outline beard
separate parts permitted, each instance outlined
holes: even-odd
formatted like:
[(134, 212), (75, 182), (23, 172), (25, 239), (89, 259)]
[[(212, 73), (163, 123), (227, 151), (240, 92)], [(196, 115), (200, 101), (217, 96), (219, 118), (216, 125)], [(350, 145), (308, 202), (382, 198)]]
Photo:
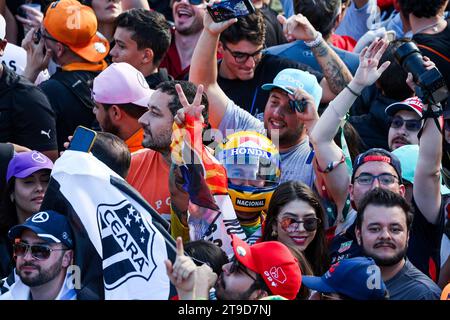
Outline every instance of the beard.
[(38, 274), (32, 278), (28, 277), (24, 274), (22, 272), (19, 267), (19, 276), (23, 283), (29, 287), (37, 287), (49, 282), (57, 277), (61, 273), (62, 267), (62, 263), (63, 255), (61, 255), (60, 259), (53, 264), (50, 268), (44, 270), (38, 265), (31, 263), (25, 263), (21, 266), (33, 266), (37, 268)]
[(364, 255), (373, 258), (373, 259), (378, 266), (383, 267), (387, 267), (395, 265), (401, 261), (401, 260), (405, 259), (408, 247), (407, 245), (393, 256), (389, 257), (380, 257), (373, 253), (371, 253), (365, 248), (362, 238), (361, 241), (361, 247)]
[(163, 153), (170, 149), (171, 140), (172, 132), (172, 128), (166, 130), (161, 132), (157, 135), (153, 135), (153, 132), (147, 131), (145, 131), (146, 134), (143, 139), (142, 144), (145, 148), (147, 148)]
[(119, 130), (119, 128), (113, 124), (111, 120), (109, 115), (107, 115), (104, 120), (104, 122), (101, 126), (101, 128), (103, 132), (107, 132), (115, 135), (118, 136)]

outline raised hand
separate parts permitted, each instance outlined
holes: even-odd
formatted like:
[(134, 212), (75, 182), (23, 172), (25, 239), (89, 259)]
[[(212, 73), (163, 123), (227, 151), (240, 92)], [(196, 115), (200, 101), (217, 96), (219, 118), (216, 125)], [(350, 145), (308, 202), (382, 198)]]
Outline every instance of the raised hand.
[(378, 65), (380, 60), (383, 54), (387, 48), (389, 44), (385, 39), (379, 39), (372, 42), (370, 46), (363, 49), (359, 56), (360, 63), (353, 80), (354, 83), (362, 87), (370, 86), (375, 82), (388, 67), (390, 65), (390, 61), (385, 61), (379, 68)]
[(172, 262), (170, 260), (166, 260), (165, 262), (167, 274), (170, 280), (176, 288), (180, 298), (185, 298), (188, 296), (192, 295), (194, 287), (195, 281), (195, 272), (197, 267), (193, 261), (190, 257), (184, 255), (184, 250), (183, 243), (181, 237), (176, 238), (176, 249), (177, 251), (175, 263), (172, 266)]
[(199, 85), (197, 88), (196, 94), (192, 103), (189, 103), (180, 84), (176, 84), (175, 88), (176, 88), (180, 103), (184, 107), (177, 111), (177, 113), (174, 118), (175, 122), (180, 125), (183, 125), (185, 121), (185, 114), (188, 114), (204, 122), (204, 119), (202, 115), (202, 112), (205, 106), (201, 104), (202, 96), (204, 89), (203, 85)]
[(317, 38), (318, 33), (315, 28), (314, 28), (306, 17), (301, 14), (297, 14), (292, 16), (287, 19), (283, 15), (278, 15), (277, 19), (282, 25), (284, 34), (288, 41), (301, 40), (308, 41), (312, 41)]
[(44, 39), (41, 38), (38, 44), (35, 44), (33, 40), (34, 36), (38, 29), (39, 28), (31, 28), (23, 40), (21, 46), (26, 50), (27, 54), (27, 62), (26, 67), (24, 72), (24, 76), (28, 78), (30, 81), (34, 82), (39, 73), (47, 68), (51, 57), (52, 53), (51, 49), (44, 50)]
[[(204, 25), (204, 29), (207, 31), (211, 34), (217, 36), (219, 35), (230, 26), (235, 23), (237, 22), (237, 18), (233, 18), (219, 23), (214, 22), (208, 12), (206, 12), (204, 16), (203, 25)], [(220, 0), (210, 0), (207, 2), (207, 6), (211, 7), (213, 4), (221, 2)]]
[(302, 88), (294, 88), (290, 88), (295, 94), (288, 94), (289, 98), (294, 101), (304, 104), (304, 108), (303, 112), (298, 112), (300, 111), (295, 110), (296, 115), (299, 120), (303, 122), (308, 132), (311, 132), (312, 128), (319, 118), (319, 117), (315, 103), (314, 98)]
[(43, 20), (44, 15), (41, 11), (29, 6), (30, 5), (21, 5), (19, 8), (25, 13), (26, 17), (26, 18), (22, 17), (18, 15), (15, 15), (16, 19), (23, 25), (25, 33), (27, 33), (30, 29), (31, 28), (38, 28), (40, 27)]

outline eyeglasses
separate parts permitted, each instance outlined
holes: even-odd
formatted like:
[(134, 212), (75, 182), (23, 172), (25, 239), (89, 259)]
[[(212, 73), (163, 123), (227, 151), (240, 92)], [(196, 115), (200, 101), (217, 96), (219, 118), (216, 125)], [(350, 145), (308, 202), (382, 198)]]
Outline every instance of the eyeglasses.
[(405, 123), (405, 126), (408, 131), (412, 131), (415, 132), (419, 131), (422, 126), (422, 121), (420, 120), (414, 119), (406, 120), (401, 117), (397, 116), (391, 119), (391, 124), (389, 125), (393, 128), (401, 128)]
[(237, 272), (235, 271), (240, 270), (243, 272), (252, 279), (252, 280), (257, 281), (257, 279), (249, 273), (243, 265), (234, 257), (233, 257), (231, 261), (232, 263), (230, 267), (229, 272), (232, 273)]
[(248, 57), (252, 57), (255, 63), (257, 63), (260, 61), (263, 48), (260, 49), (251, 54), (235, 51), (233, 51), (227, 47), (223, 42), (222, 44), (225, 50), (229, 51), (230, 53), (234, 58), (236, 63), (242, 64), (246, 62), (250, 58)]
[(279, 222), (282, 229), (287, 232), (294, 232), (298, 230), (300, 226), (300, 224), (303, 224), (305, 230), (309, 232), (311, 232), (317, 230), (318, 226), (318, 224), (322, 221), (318, 218), (314, 217), (306, 218), (302, 220), (296, 220), (292, 218), (288, 217), (285, 217)]
[(49, 258), (51, 254), (52, 251), (64, 251), (69, 249), (53, 249), (45, 245), (31, 245), (24, 243), (21, 242), (13, 244), (13, 253), (15, 257), (24, 256), (26, 255), (28, 251), (30, 251), (32, 257), (38, 260), (45, 260)]
[(363, 185), (372, 185), (373, 181), (378, 178), (379, 183), (383, 185), (390, 185), (394, 183), (398, 180), (398, 177), (388, 173), (384, 173), (379, 175), (373, 175), (368, 173), (364, 173), (354, 179), (356, 181), (360, 184)]
[[(189, 0), (189, 3), (192, 5), (199, 5), (203, 3), (205, 1), (203, 0)], [(174, 2), (180, 2), (183, 0), (174, 0)]]

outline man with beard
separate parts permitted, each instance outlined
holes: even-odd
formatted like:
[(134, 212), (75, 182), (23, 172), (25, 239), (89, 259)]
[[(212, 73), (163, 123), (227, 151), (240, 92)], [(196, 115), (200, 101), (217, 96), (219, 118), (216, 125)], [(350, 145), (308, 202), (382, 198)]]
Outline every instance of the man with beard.
[(184, 80), (187, 76), (189, 72), (193, 52), (200, 35), (203, 28), (203, 18), (206, 12), (206, 0), (172, 0), (171, 2), (174, 21), (174, 27), (172, 30), (172, 38), (170, 46), (159, 67), (167, 69), (169, 74), (177, 80)]
[(14, 241), (13, 246), (13, 253), (16, 263), (16, 270), (8, 278), (3, 280), (0, 286), (1, 300), (73, 300), (77, 298), (73, 283), (73, 279), (67, 271), (72, 262), (73, 256), (73, 240), (71, 228), (66, 217), (54, 211), (49, 210), (36, 213), (22, 224), (12, 227), (8, 234), (9, 238)]
[(149, 87), (142, 73), (129, 64), (122, 62), (120, 63), (114, 63), (104, 70), (94, 79), (93, 86), (92, 95), (96, 105), (93, 110), (102, 131), (111, 133), (122, 139), (127, 145), (131, 153), (141, 149), (144, 133), (142, 128), (137, 120), (147, 111), (148, 102), (153, 92)]
[(362, 199), (356, 220), (356, 235), (358, 243), (362, 248), (364, 255), (373, 258), (380, 268), (382, 277), (389, 292), (390, 300), (436, 300), (440, 298), (441, 290), (435, 283), (413, 265), (406, 257), (413, 217), (408, 204), (403, 197), (394, 192), (380, 188), (374, 188)]
[(419, 139), (417, 135), (422, 126), (422, 113), (423, 105), (421, 100), (417, 97), (412, 97), (400, 102), (394, 103), (388, 106), (385, 111), (387, 115), (391, 117), (388, 138), (388, 144), (391, 151), (392, 151), (402, 146), (412, 144), (419, 144)]
[(232, 261), (222, 266), (222, 273), (218, 277), (206, 263), (200, 266), (196, 266), (192, 259), (185, 255), (181, 238), (177, 238), (177, 256), (174, 263), (166, 259), (166, 269), (171, 282), (176, 286), (178, 294), (180, 300), (208, 300), (210, 295), (210, 289), (214, 287), (217, 300), (258, 300), (275, 295), (282, 299), (295, 300), (301, 287), (302, 277), (301, 271), (298, 261), (285, 245), (277, 241), (271, 241), (263, 242), (250, 246), (235, 235), (231, 235), (234, 254)]
[[(174, 118), (178, 110), (183, 108), (178, 96), (175, 86), (179, 84), (189, 102), (192, 102), (197, 92), (197, 87), (192, 83), (185, 81), (169, 81), (159, 84), (149, 100), (147, 112), (143, 114), (139, 120), (139, 124), (143, 127), (144, 135), (142, 145), (146, 148), (150, 148), (140, 150), (132, 155), (130, 170), (127, 179), (128, 183), (141, 193), (144, 198), (166, 219), (170, 222), (170, 196), (168, 184), (169, 178), (169, 167), (171, 163), (170, 148)], [(202, 93), (201, 104), (205, 106), (203, 114), (206, 123), (208, 123), (207, 113), (208, 107), (208, 101), (205, 94)]]
[[(419, 157), (414, 176), (413, 196), (411, 202), (414, 209), (414, 217), (408, 251), (408, 257), (419, 270), (428, 275), (434, 280), (439, 276), (440, 260), (439, 252), (440, 242), (443, 232), (443, 222), (445, 203), (441, 198), (440, 187), (440, 160), (442, 156), (442, 136), (439, 121), (441, 111), (439, 107), (423, 105), (424, 122), (419, 147)], [(334, 201), (351, 203), (351, 209), (346, 206), (336, 216), (337, 225), (330, 248), (330, 255), (333, 263), (343, 259), (360, 255), (361, 251), (354, 234), (356, 213), (359, 207), (362, 198), (371, 190), (378, 187), (390, 190), (404, 197), (405, 193), (400, 162), (396, 156), (382, 148), (373, 148), (355, 157), (350, 184), (346, 183), (341, 183), (338, 190), (330, 193)], [(340, 149), (333, 141), (337, 131), (346, 114), (363, 89), (375, 82), (389, 65), (388, 61), (379, 66), (380, 59), (388, 44), (383, 39), (374, 42), (360, 53), (360, 64), (354, 78), (347, 89), (343, 91), (329, 105), (315, 125), (310, 137), (314, 145), (315, 154), (321, 167), (327, 167), (327, 163), (320, 160), (333, 152), (337, 154)], [(344, 181), (348, 176), (347, 167), (338, 165), (331, 173), (335, 175), (335, 181)], [(407, 78), (409, 87), (414, 87), (411, 73)], [(326, 184), (326, 190), (331, 187)], [(381, 46), (380, 50), (375, 49)]]

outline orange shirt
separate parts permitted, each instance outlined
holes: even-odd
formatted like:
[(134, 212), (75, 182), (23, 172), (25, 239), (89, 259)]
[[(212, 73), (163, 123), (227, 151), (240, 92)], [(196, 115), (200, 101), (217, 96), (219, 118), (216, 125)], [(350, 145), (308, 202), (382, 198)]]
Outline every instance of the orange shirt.
[(167, 220), (170, 221), (170, 196), (168, 183), (169, 175), (169, 166), (160, 153), (150, 149), (143, 149), (132, 154), (130, 170), (126, 181), (135, 188), (149, 203), (153, 208)]
[(136, 151), (143, 149), (142, 143), (144, 134), (143, 128), (141, 128), (129, 138), (125, 141), (129, 149), (130, 153), (134, 153)]

